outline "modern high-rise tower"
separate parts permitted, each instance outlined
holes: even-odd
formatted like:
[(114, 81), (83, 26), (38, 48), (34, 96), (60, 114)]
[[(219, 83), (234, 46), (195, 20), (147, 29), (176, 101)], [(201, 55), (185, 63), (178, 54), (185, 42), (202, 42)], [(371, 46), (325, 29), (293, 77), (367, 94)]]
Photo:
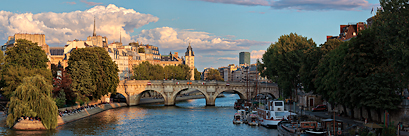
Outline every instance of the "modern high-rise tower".
[(239, 55), (239, 64), (245, 64), (250, 65), (250, 53), (248, 52), (240, 52)]

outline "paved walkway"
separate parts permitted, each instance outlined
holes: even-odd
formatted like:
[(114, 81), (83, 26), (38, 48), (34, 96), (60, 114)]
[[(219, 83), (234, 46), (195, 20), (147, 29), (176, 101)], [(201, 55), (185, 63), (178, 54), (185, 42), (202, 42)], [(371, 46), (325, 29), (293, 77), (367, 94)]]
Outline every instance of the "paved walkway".
[[(304, 115), (308, 115), (314, 117), (322, 118), (323, 119), (327, 119), (331, 118), (332, 119), (334, 115), (333, 113), (322, 111), (318, 112), (304, 111), (301, 113), (300, 112), (300, 108), (297, 106), (295, 106), (296, 113), (300, 115), (300, 114)], [(350, 126), (354, 124), (358, 126), (364, 127), (364, 121), (356, 120), (346, 117), (337, 116), (337, 113), (335, 116), (336, 121), (337, 120), (339, 120), (343, 122), (348, 126)], [(286, 109), (290, 111), (294, 111), (294, 106), (291, 104), (287, 104), (286, 107)], [(400, 136), (409, 136), (409, 132), (404, 131), (400, 131)]]

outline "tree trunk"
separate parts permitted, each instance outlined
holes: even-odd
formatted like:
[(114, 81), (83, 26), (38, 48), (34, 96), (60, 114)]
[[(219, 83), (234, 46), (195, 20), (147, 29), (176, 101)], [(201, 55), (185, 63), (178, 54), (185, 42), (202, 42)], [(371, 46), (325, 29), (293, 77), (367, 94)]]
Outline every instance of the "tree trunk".
[(372, 121), (371, 113), (370, 108), (366, 107), (366, 108), (368, 115), (368, 121)]
[(351, 109), (351, 117), (350, 115), (351, 119), (354, 119), (354, 108), (356, 107), (351, 107), (350, 111)]
[(347, 108), (343, 103), (342, 107), (343, 105), (343, 112), (342, 113), (344, 114), (340, 116), (348, 117), (347, 116)]
[[(376, 110), (378, 115), (379, 122), (382, 122), (381, 111), (382, 110)], [(384, 123), (385, 123), (385, 122), (384, 121)]]
[(363, 117), (363, 112), (362, 114), (363, 110), (362, 111), (363, 107), (360, 107), (360, 119), (364, 118)]

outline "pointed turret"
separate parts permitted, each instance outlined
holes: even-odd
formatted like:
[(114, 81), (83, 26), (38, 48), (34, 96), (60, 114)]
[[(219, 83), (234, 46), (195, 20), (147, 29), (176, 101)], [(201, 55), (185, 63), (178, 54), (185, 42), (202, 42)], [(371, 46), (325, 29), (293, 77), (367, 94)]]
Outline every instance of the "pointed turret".
[(190, 44), (190, 43), (189, 41), (189, 45), (185, 54), (185, 64), (189, 66), (190, 68), (190, 73), (191, 75), (190, 80), (195, 80), (194, 77), (194, 53)]
[(93, 36), (96, 36), (96, 31), (95, 28), (96, 30), (95, 19), (95, 15), (94, 18), (94, 23)]

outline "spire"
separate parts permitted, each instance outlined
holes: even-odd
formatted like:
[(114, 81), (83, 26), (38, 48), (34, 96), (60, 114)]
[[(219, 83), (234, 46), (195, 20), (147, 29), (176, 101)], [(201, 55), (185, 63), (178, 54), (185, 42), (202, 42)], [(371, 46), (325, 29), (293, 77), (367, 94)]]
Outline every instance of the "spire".
[(96, 29), (95, 22), (95, 15), (94, 18), (94, 23), (93, 36), (96, 36), (96, 32), (95, 27)]
[(121, 30), (120, 33), (120, 43), (122, 43), (121, 38), (122, 38), (121, 35)]

